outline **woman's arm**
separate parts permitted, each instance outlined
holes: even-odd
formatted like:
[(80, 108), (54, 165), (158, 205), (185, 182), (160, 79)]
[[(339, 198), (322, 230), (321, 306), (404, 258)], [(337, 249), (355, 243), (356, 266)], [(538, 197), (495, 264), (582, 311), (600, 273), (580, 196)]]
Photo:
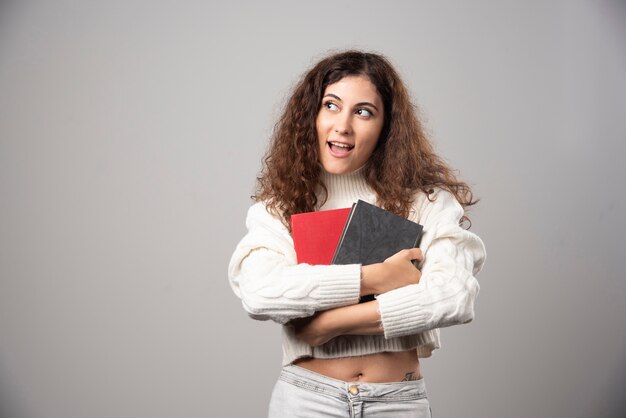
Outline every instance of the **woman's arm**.
[(378, 302), (375, 300), (369, 302), (337, 308), (319, 312), (309, 318), (298, 319), (291, 322), (295, 329), (296, 336), (311, 346), (319, 346), (340, 335), (380, 335), (384, 333), (380, 319), (380, 314), (378, 310)]
[(474, 317), (474, 303), (479, 291), (479, 285), (475, 277), (482, 268), (486, 257), (484, 244), (478, 236), (460, 226), (459, 222), (465, 211), (452, 194), (443, 190), (438, 190), (433, 201), (427, 201), (419, 216), (424, 229), (421, 246), (424, 252), (424, 261), (421, 267), (422, 277), (419, 284), (407, 286), (379, 295), (377, 299), (385, 338), (391, 338), (423, 332), (431, 329), (445, 327), (470, 322)]
[(248, 232), (238, 244), (229, 262), (229, 278), (231, 286), (236, 295), (241, 298), (244, 309), (255, 319), (264, 320), (270, 319), (280, 323), (285, 323), (291, 319), (310, 316), (318, 311), (357, 303), (360, 295), (360, 265), (330, 266), (314, 266), (303, 264), (298, 265), (291, 237), (288, 231), (279, 219), (268, 212), (264, 204), (258, 202), (249, 209), (246, 220)]

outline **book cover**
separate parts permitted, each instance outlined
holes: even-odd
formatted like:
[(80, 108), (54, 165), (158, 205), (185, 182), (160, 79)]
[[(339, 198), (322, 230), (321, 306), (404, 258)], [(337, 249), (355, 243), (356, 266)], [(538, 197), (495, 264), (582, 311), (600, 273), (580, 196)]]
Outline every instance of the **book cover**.
[(400, 216), (363, 201), (359, 200), (353, 207), (351, 211), (332, 261), (333, 264), (348, 264), (359, 263), (366, 265), (382, 262), (387, 258), (401, 250), (416, 247), (419, 243), (423, 226)]
[(313, 265), (330, 265), (351, 209), (352, 208), (343, 208), (331, 210), (304, 213), (292, 215), (291, 219), (292, 235), (298, 263), (305, 263)]

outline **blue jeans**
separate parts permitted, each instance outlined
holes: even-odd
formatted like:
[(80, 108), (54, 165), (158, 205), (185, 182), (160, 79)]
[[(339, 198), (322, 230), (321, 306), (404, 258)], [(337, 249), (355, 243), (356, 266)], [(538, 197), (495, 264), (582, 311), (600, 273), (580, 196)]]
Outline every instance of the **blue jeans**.
[(294, 365), (284, 366), (272, 393), (269, 409), (269, 418), (311, 418), (318, 417), (357, 418), (383, 417), (396, 418), (430, 418), (431, 414), (423, 378), (415, 381), (383, 383), (346, 382), (321, 375)]

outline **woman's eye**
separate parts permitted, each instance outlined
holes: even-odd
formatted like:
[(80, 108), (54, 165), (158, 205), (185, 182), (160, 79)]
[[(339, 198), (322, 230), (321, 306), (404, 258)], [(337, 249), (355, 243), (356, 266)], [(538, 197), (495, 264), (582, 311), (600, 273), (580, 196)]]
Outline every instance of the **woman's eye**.
[(338, 110), (338, 106), (335, 104), (331, 102), (327, 102), (323, 104), (327, 109), (332, 110)]
[(358, 109), (356, 113), (361, 116), (368, 117), (369, 117), (373, 116), (372, 112), (371, 112), (367, 109)]

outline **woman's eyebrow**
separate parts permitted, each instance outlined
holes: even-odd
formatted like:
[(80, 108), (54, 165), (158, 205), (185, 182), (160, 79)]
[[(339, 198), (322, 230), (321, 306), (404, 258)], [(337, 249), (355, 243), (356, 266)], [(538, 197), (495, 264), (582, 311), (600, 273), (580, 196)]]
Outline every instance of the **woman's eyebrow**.
[[(354, 105), (357, 106), (370, 106), (373, 108), (377, 111), (379, 110), (373, 103), (367, 102), (360, 102)], [(335, 98), (336, 100), (341, 101), (343, 100), (338, 96), (334, 94), (330, 93), (329, 93), (325, 95), (324, 98), (329, 97)]]
[(378, 110), (378, 109), (373, 103), (367, 102), (360, 102), (354, 105), (356, 106), (354, 107), (359, 106), (369, 106), (373, 107), (377, 112)]
[(329, 93), (325, 95), (324, 98), (327, 97), (331, 97), (336, 99), (340, 101), (342, 101), (340, 97), (334, 94), (330, 93)]

